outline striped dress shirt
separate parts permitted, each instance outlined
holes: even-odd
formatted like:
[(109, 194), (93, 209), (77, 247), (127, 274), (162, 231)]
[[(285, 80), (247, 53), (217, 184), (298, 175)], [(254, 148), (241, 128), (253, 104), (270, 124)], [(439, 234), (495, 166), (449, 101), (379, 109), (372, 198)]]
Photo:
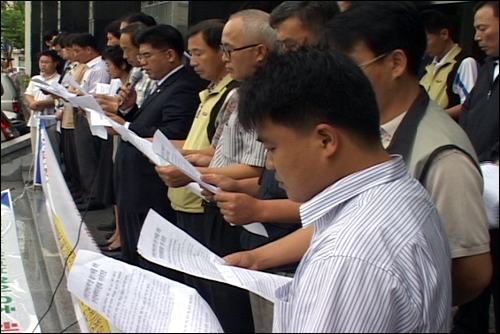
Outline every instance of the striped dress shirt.
[(391, 161), (349, 176), (331, 186), (301, 207), (301, 216), (304, 226), (315, 224), (315, 233), (309, 249), (300, 264), (293, 281), (278, 290), (275, 308), (274, 332), (302, 333), (315, 332), (335, 333), (342, 332), (448, 332), (451, 306), (451, 264), (449, 246), (443, 225), (432, 202), (424, 188), (408, 174), (401, 157), (396, 157)]
[[(245, 131), (239, 122), (236, 109), (224, 127), (221, 137), (217, 145), (215, 154), (210, 164), (210, 168), (218, 168), (241, 164), (257, 167), (264, 167), (266, 163), (266, 151), (262, 143), (259, 142), (255, 131)], [(239, 94), (233, 94), (230, 101), (228, 101), (228, 105), (238, 105)]]
[(86, 73), (82, 83), (82, 88), (88, 93), (95, 93), (98, 83), (102, 83), (109, 84), (111, 80), (109, 73), (108, 73), (106, 64), (104, 60), (99, 56), (90, 61), (86, 64), (89, 68)]

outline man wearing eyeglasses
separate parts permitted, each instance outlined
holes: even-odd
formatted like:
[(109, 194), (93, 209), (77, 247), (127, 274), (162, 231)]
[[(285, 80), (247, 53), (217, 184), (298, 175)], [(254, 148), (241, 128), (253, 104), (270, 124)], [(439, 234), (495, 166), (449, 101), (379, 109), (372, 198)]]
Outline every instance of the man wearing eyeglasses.
[[(170, 140), (185, 140), (191, 126), (199, 103), (198, 88), (184, 67), (182, 60), (184, 49), (183, 37), (179, 31), (169, 25), (160, 25), (143, 30), (137, 37), (140, 48), (137, 58), (147, 75), (156, 82), (140, 108), (135, 104), (121, 106), (127, 110), (127, 115), (108, 113), (109, 117), (136, 133), (140, 137), (151, 138), (159, 128)], [(137, 243), (142, 226), (148, 212), (152, 208), (174, 224), (176, 219), (167, 196), (167, 188), (155, 171), (154, 165), (138, 150), (128, 142), (120, 141), (115, 160), (115, 189), (117, 204), (119, 208), (119, 220), (122, 245), (122, 258), (128, 263), (137, 265), (181, 282), (183, 275), (149, 263), (141, 258), (137, 252)], [(125, 92), (129, 97), (127, 104), (135, 95), (134, 90), (124, 87)]]
[[(381, 114), (381, 124), (382, 144), (390, 153), (402, 155), (412, 176), (418, 179), (429, 192), (444, 222), (451, 249), (452, 263), (453, 305), (459, 305), (477, 297), (489, 283), (492, 273), (487, 219), (482, 198), (483, 183), (475, 152), (466, 134), (446, 113), (433, 102), (419, 85), (417, 74), (421, 57), (426, 47), (425, 31), (419, 19), (417, 10), (409, 5), (396, 2), (386, 2), (382, 5), (376, 2), (351, 9), (337, 16), (325, 32), (331, 47), (347, 54), (357, 62), (370, 80), (374, 89)], [(314, 228), (306, 228), (276, 242), (252, 251), (236, 254), (225, 259), (229, 264), (262, 270), (299, 261), (308, 249)], [(391, 35), (390, 39), (377, 37)], [(267, 254), (273, 254), (272, 259)]]
[[(246, 10), (234, 14), (225, 25), (222, 36), (221, 47), (226, 70), (237, 82), (243, 82), (266, 64), (271, 54), (278, 49), (275, 32), (269, 24), (269, 14), (259, 10)], [(246, 132), (240, 125), (237, 114), (238, 94), (233, 94), (229, 100), (223, 114), (228, 120), (221, 133), (216, 133), (213, 139), (217, 142), (215, 154), (208, 167), (199, 167), (200, 171), (204, 174), (218, 174), (227, 176), (238, 180), (259, 177), (265, 165), (266, 157), (264, 146), (257, 140), (256, 132)], [(197, 287), (201, 295), (208, 300), (219, 320), (225, 332), (243, 333), (254, 332), (254, 328), (248, 292), (222, 284), (210, 282), (207, 289)], [(221, 257), (231, 253), (242, 250), (240, 239), (242, 226), (233, 226), (226, 222), (220, 210), (215, 203), (206, 202), (202, 221), (205, 232), (205, 245)]]

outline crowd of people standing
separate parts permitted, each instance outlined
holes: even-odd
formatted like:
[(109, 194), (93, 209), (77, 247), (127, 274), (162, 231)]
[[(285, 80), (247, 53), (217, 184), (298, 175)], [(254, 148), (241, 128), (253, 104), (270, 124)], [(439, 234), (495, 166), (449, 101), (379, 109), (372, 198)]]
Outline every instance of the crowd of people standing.
[[(452, 29), (444, 14), (432, 9), (421, 13), (409, 2), (363, 1), (285, 1), (269, 13), (258, 9), (244, 9), (231, 15), (228, 20), (212, 19), (193, 25), (185, 38), (175, 27), (156, 23), (153, 18), (140, 12), (117, 20), (106, 28), (108, 47), (101, 54), (94, 36), (88, 33), (60, 35), (51, 40), (51, 49), (39, 54), (40, 81), (60, 83), (76, 94), (92, 93), (109, 118), (148, 140), (159, 129), (202, 174), (204, 181), (220, 188), (216, 196), (205, 189), (203, 199), (185, 187), (193, 181), (174, 166), (154, 166), (143, 154), (109, 127), (107, 140), (94, 136), (84, 111), (29, 84), (25, 97), (34, 114), (56, 115), (47, 129), (78, 209), (91, 210), (114, 206), (113, 234), (105, 246), (108, 250), (121, 247), (123, 261), (193, 287), (210, 305), (226, 332), (450, 332), (464, 333), (489, 332), (489, 305), (493, 295), (496, 324), (498, 329), (498, 226), (489, 226), (483, 196), (484, 184), (481, 163), (499, 164), (498, 60), (499, 52), (498, 1), (479, 2), (474, 11), (475, 40), (488, 57), (483, 65), (454, 42)], [(233, 265), (295, 278), (276, 293), (275, 304), (244, 290), (182, 274), (147, 261), (136, 251), (141, 228), (151, 208)], [(269, 236), (256, 235), (243, 227), (261, 221)], [(97, 94), (100, 83), (120, 88), (110, 94)], [(69, 75), (83, 88), (83, 93), (67, 82)], [(423, 63), (424, 53), (431, 57), (431, 62)], [(36, 116), (30, 124), (36, 129)]]

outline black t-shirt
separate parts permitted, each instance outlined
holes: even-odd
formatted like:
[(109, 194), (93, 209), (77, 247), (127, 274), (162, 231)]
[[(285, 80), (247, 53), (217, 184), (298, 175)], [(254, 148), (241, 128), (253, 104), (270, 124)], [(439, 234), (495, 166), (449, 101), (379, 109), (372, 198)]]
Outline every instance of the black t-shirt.
[[(269, 236), (268, 238), (251, 233), (244, 229), (240, 238), (242, 247), (246, 250), (251, 250), (267, 244), (282, 238), (291, 233), (301, 228), (301, 224), (294, 224), (262, 222)], [(275, 178), (275, 171), (265, 169), (262, 174), (259, 182), (261, 186), (258, 196), (258, 199), (265, 200), (288, 199), (286, 192), (281, 188)], [(271, 272), (278, 272), (295, 273), (298, 263), (268, 270)]]

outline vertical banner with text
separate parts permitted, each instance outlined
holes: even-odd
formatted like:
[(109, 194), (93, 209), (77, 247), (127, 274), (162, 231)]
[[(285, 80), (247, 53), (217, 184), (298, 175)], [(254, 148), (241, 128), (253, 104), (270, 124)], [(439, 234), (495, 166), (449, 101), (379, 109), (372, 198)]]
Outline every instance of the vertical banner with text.
[[(25, 273), (21, 253), (21, 247), (25, 245), (19, 242), (11, 194), (9, 190), (1, 192), (1, 281), (1, 333), (29, 332), (33, 332), (38, 322), (32, 298)], [(35, 332), (40, 333), (39, 327)]]
[[(63, 176), (47, 135), (43, 120), (41, 120), (39, 143), (41, 147), (40, 151), (39, 168), (41, 175), (42, 185), (46, 200), (48, 214), (51, 221), (56, 239), (58, 242), (63, 263), (68, 262), (67, 268), (69, 272), (73, 265), (75, 258), (75, 252), (79, 250), (86, 250), (100, 253), (99, 249), (82, 219), (77, 209)], [(77, 300), (72, 296), (74, 303), (75, 311), (79, 320), (80, 327), (82, 332), (99, 333), (112, 333), (112, 328), (106, 319), (83, 303)]]

